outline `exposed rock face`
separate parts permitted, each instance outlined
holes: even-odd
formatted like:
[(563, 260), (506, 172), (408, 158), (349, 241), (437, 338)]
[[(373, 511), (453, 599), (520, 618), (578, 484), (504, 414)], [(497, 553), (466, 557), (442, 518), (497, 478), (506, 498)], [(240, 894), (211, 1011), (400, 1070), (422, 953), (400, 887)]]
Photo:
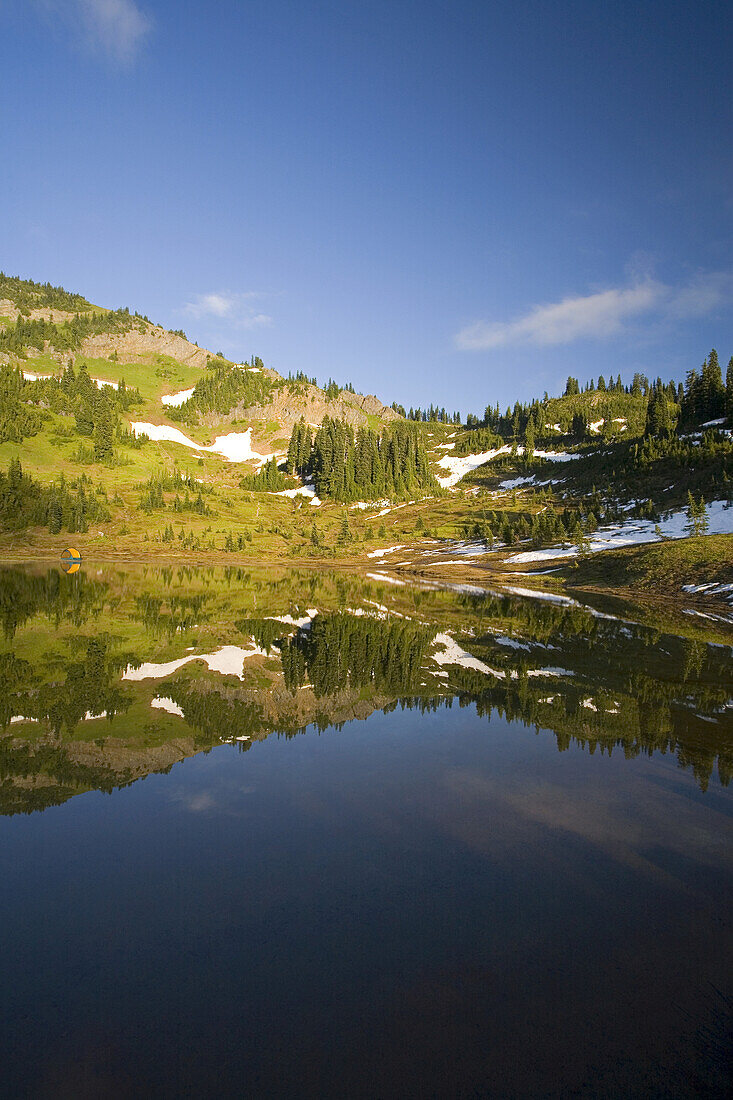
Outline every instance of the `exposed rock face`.
[(193, 755), (198, 751), (193, 737), (182, 736), (170, 740), (159, 746), (138, 747), (115, 737), (107, 737), (101, 746), (93, 742), (70, 742), (67, 748), (68, 758), (72, 763), (86, 766), (107, 768), (118, 781), (126, 781), (143, 777), (154, 772), (166, 771), (176, 763)]
[[(132, 329), (126, 333), (104, 333), (87, 337), (76, 354), (91, 358), (107, 358), (115, 351), (120, 362), (145, 362), (157, 355), (165, 355), (185, 364), (205, 369), (208, 362), (217, 358), (205, 349), (200, 348), (178, 335), (134, 316)], [(60, 324), (73, 320), (75, 313), (47, 307), (34, 309), (30, 313), (30, 319), (44, 319)], [(3, 298), (0, 302), (0, 316), (9, 317), (14, 324), (20, 312), (12, 301)], [(47, 346), (44, 350), (59, 362), (66, 362), (69, 357), (69, 352), (56, 350)]]
[[(29, 320), (42, 319), (58, 324), (62, 324), (73, 319), (76, 315), (75, 313), (45, 306), (31, 310), (29, 316)], [(13, 301), (6, 299), (0, 299), (0, 316), (9, 317), (14, 323), (19, 315), (20, 311)]]
[(204, 369), (208, 362), (216, 357), (204, 349), (198, 347), (182, 337), (150, 324), (146, 324), (146, 331), (142, 332), (135, 329), (123, 334), (101, 334), (88, 337), (83, 342), (79, 354), (89, 357), (107, 358), (115, 351), (120, 362), (145, 362), (155, 355), (166, 355), (184, 364)]
[(355, 394), (343, 390), (334, 400), (328, 400), (323, 391), (314, 386), (301, 383), (291, 388), (287, 384), (273, 393), (272, 399), (268, 404), (239, 409), (232, 415), (252, 420), (277, 420), (289, 433), (296, 422), (302, 417), (313, 427), (319, 427), (325, 416), (342, 419), (355, 428), (369, 424), (369, 416), (375, 416), (386, 422), (402, 419), (398, 413), (382, 404), (376, 396)]

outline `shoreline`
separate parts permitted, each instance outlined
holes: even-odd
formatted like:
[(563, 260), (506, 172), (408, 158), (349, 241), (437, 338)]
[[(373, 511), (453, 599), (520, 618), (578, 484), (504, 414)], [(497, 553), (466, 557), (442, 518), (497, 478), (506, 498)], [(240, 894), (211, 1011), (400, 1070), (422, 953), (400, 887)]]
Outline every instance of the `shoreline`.
[[(567, 562), (560, 559), (550, 560), (551, 571), (504, 570), (496, 567), (501, 561), (478, 561), (467, 558), (465, 563), (444, 563), (419, 560), (390, 567), (362, 554), (350, 557), (265, 558), (221, 551), (184, 553), (144, 553), (95, 547), (93, 553), (82, 555), (82, 567), (113, 564), (133, 566), (246, 568), (289, 571), (293, 569), (328, 570), (365, 574), (375, 583), (407, 585), (411, 582), (450, 587), (495, 588), (507, 590), (522, 587), (548, 597), (554, 595), (572, 599), (584, 596), (635, 604), (643, 608), (674, 614), (694, 613), (714, 621), (717, 629), (733, 632), (733, 608), (724, 598), (679, 590), (655, 590), (644, 584), (607, 584), (574, 582)], [(61, 568), (61, 550), (30, 546), (26, 548), (10, 548), (0, 551), (0, 563), (10, 566), (37, 565)], [(405, 553), (420, 553), (420, 547), (403, 546)]]

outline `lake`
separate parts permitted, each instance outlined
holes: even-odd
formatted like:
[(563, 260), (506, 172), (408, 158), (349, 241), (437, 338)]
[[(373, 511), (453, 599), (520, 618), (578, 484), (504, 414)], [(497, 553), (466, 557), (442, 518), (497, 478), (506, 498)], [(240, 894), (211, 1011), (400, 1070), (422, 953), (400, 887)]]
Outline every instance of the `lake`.
[(733, 635), (725, 622), (589, 598), (369, 577), (343, 571), (106, 565), (69, 575), (40, 565), (0, 569), (0, 925), (3, 931), (0, 1051), (5, 1096), (526, 1097), (720, 1097), (733, 1084), (730, 1055), (733, 718)]

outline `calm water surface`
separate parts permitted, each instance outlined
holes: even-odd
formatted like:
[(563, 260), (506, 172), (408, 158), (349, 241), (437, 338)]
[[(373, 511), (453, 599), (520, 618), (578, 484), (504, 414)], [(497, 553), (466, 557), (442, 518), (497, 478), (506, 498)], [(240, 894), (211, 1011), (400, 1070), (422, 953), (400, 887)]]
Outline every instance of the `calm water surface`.
[(690, 616), (651, 622), (637, 611), (513, 595), (378, 584), (354, 575), (103, 568), (70, 578), (53, 571), (13, 569), (0, 573), (0, 926), (3, 931), (0, 1049), (4, 1093), (10, 1096), (719, 1097), (731, 1086), (731, 771), (733, 767), (733, 653), (725, 626)]

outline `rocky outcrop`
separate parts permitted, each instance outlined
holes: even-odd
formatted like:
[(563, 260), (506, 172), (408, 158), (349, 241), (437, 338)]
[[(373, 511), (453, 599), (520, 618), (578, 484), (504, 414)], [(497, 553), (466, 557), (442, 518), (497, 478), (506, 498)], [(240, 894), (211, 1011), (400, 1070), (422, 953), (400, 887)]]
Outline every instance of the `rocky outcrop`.
[(398, 413), (382, 404), (376, 396), (355, 394), (343, 390), (336, 398), (329, 400), (321, 389), (311, 385), (287, 383), (273, 392), (271, 401), (266, 404), (233, 410), (231, 414), (239, 419), (272, 421), (277, 420), (289, 434), (295, 423), (303, 417), (313, 428), (321, 424), (325, 416), (342, 419), (355, 428), (368, 425), (371, 417), (376, 417), (384, 423), (401, 419)]
[(107, 358), (115, 352), (120, 362), (146, 362), (158, 355), (168, 356), (181, 363), (203, 369), (215, 356), (178, 335), (151, 324), (145, 324), (145, 332), (135, 329), (123, 334), (101, 334), (88, 337), (83, 341), (79, 354), (89, 357)]

